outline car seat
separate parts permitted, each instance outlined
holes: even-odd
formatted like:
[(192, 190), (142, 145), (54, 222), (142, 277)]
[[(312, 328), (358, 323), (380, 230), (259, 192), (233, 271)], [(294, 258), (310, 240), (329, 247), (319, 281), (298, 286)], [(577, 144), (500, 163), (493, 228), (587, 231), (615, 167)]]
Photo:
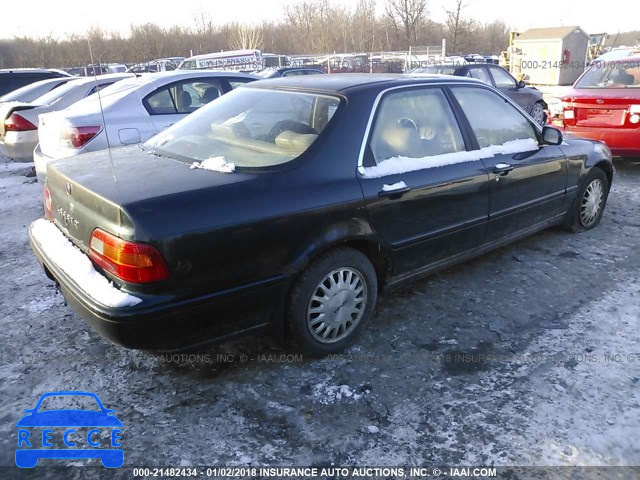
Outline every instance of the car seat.
[(204, 92), (201, 98), (202, 103), (206, 104), (216, 99), (220, 96), (219, 90), (215, 87), (208, 87)]

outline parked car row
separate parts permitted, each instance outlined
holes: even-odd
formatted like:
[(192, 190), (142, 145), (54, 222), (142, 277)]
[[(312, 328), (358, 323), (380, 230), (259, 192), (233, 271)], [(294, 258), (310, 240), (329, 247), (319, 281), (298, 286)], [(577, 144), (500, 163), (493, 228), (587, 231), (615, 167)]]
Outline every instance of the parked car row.
[(124, 76), (131, 76), (102, 91), (100, 96), (89, 97), (62, 111), (41, 115), (38, 127), (39, 144), (33, 152), (38, 180), (43, 181), (46, 177), (47, 163), (52, 160), (107, 148), (138, 144), (145, 141), (215, 99), (239, 86), (258, 79), (254, 76), (237, 72), (177, 71)]
[(32, 159), (34, 150), (39, 141), (38, 128), (38, 119), (41, 114), (54, 111), (62, 110), (91, 95), (100, 89), (113, 84), (117, 81), (134, 75), (130, 74), (112, 74), (100, 76), (96, 78), (90, 77), (79, 78), (68, 81), (63, 85), (50, 91), (30, 102), (22, 102), (12, 101), (0, 103), (0, 144), (3, 145), (9, 156), (18, 161), (27, 161)]

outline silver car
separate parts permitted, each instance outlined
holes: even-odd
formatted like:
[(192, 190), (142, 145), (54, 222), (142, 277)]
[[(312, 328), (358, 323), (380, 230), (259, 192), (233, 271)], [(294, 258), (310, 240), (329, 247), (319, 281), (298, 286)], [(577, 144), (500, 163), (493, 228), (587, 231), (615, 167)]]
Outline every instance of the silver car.
[(256, 76), (237, 72), (193, 71), (178, 70), (174, 71), (143, 74), (120, 82), (101, 91), (99, 97), (88, 98), (63, 111), (40, 115), (39, 132), (40, 143), (33, 152), (38, 179), (43, 182), (46, 177), (46, 164), (52, 160), (113, 147), (136, 144), (145, 141), (221, 95), (241, 85), (260, 78)]
[(76, 102), (89, 96), (99, 89), (113, 84), (134, 74), (121, 74), (100, 75), (96, 78), (91, 77), (74, 79), (59, 87), (39, 97), (31, 102), (7, 102), (0, 104), (0, 145), (4, 147), (8, 156), (17, 161), (31, 161), (35, 146), (39, 143), (38, 128), (38, 116), (43, 113), (61, 110), (70, 106)]

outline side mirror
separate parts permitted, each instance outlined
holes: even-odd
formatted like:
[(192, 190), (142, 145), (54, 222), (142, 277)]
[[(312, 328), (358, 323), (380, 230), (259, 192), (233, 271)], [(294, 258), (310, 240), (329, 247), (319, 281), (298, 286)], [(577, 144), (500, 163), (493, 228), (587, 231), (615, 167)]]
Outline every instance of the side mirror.
[(543, 144), (552, 145), (560, 145), (563, 141), (563, 137), (561, 131), (553, 127), (548, 126), (544, 126), (542, 130), (542, 140)]
[(526, 84), (524, 80), (521, 80), (517, 83), (516, 88), (518, 89), (525, 88), (526, 86)]

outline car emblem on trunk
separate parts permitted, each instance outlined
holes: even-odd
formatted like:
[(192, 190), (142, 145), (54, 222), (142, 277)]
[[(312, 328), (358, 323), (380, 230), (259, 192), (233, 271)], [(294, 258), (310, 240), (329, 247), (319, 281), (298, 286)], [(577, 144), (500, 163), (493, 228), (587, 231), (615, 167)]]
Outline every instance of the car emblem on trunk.
[(604, 100), (602, 99), (597, 99), (596, 102), (598, 104), (603, 104), (604, 102)]
[(66, 193), (69, 195), (71, 195), (72, 189), (71, 184), (67, 182), (66, 185)]

